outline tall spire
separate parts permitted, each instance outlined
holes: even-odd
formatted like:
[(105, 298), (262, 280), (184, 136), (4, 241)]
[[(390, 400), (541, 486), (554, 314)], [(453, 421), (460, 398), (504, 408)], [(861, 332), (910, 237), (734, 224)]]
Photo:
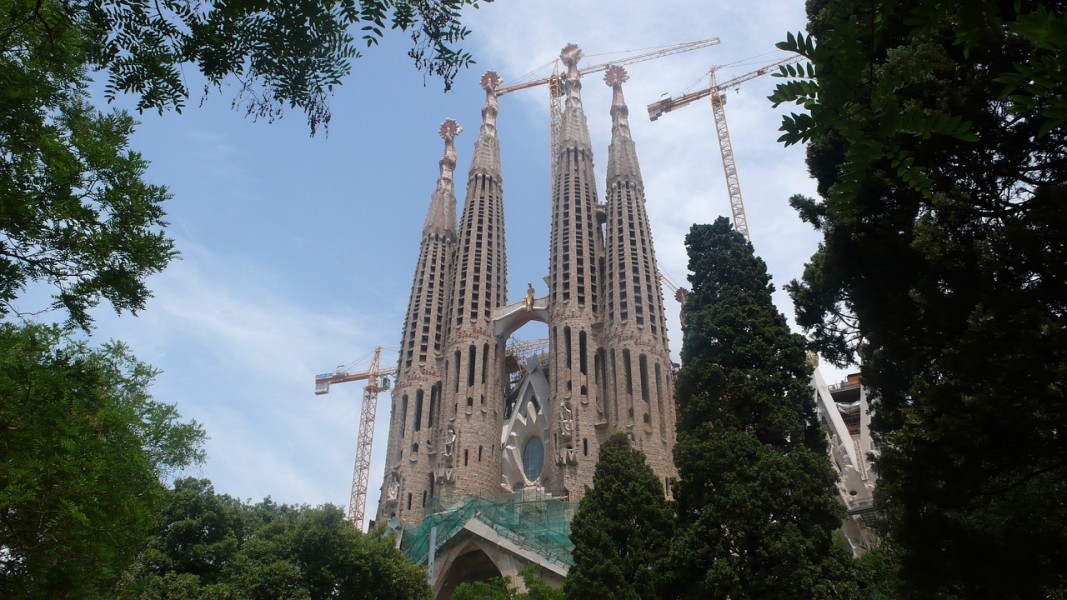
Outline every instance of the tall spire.
[(622, 83), (628, 81), (629, 77), (625, 69), (620, 66), (613, 65), (608, 67), (604, 78), (605, 82), (613, 91), (613, 98), (610, 113), (612, 118), (613, 130), (619, 128), (629, 137), (628, 108), (625, 101), (622, 89)]
[(631, 135), (628, 118), (628, 110), (623, 93), (622, 84), (628, 80), (628, 75), (624, 68), (613, 65), (608, 68), (604, 78), (605, 83), (612, 88), (613, 96), (610, 112), (612, 120), (612, 137), (609, 153), (607, 171), (607, 185), (610, 190), (615, 181), (621, 178), (627, 179), (638, 185), (643, 185), (635, 148)]
[(456, 164), (455, 137), (463, 130), (454, 120), (448, 118), (438, 130), (445, 143), (443, 158), (439, 161), (440, 173), (426, 217), (402, 335), (399, 361), (394, 388), (384, 482), (378, 510), (378, 518), (399, 517), (404, 524), (413, 525), (421, 521), (427, 501), (436, 494), (435, 483), (426, 475), (433, 469), (435, 448), (439, 443), (439, 436), (443, 378), (438, 359), (445, 345), (446, 303), (450, 289), (449, 273), (456, 247), (457, 229), (453, 175)]
[(454, 119), (448, 119), (440, 125), (439, 133), (445, 143), (444, 153), (442, 158), (439, 162), (440, 173), (435, 190), (431, 198), (431, 203), (424, 224), (423, 235), (437, 234), (454, 240), (456, 233), (456, 199), (454, 193), (454, 182), (453, 177), (457, 156), (454, 144), (455, 137), (462, 132), (462, 128)]
[(443, 410), (434, 478), (436, 495), (445, 497), (477, 494), (500, 480), (498, 447), (503, 415), (503, 402), (498, 398), (503, 357), (493, 331), (492, 317), (494, 310), (506, 304), (506, 263), (504, 233), (502, 177), (496, 123), (498, 103), (495, 91), (500, 78), (491, 70), (482, 77), (481, 86), (486, 92), (482, 123), (470, 167), (463, 210), (459, 225), (448, 312), (448, 339), (444, 355)]
[(598, 340), (600, 296), (599, 276), (603, 251), (597, 220), (599, 211), (592, 151), (586, 117), (582, 108), (580, 72), (576, 66), (583, 53), (575, 44), (568, 44), (560, 54), (567, 69), (565, 76), (566, 106), (563, 114), (552, 199), (552, 232), (550, 238), (549, 303), (550, 340), (548, 377), (550, 389), (549, 418), (556, 422), (558, 430), (548, 446), (554, 457), (555, 468), (547, 477), (555, 493), (580, 496), (585, 487), (592, 484), (592, 469), (598, 453), (598, 432), (595, 428), (600, 423), (599, 384), (594, 368), (604, 363)]
[(604, 334), (611, 370), (607, 387), (614, 391), (604, 406), (609, 429), (630, 431), (638, 447), (645, 451), (649, 464), (658, 475), (666, 479), (677, 475), (669, 455), (674, 443), (675, 409), (673, 399), (673, 374), (669, 357), (659, 276), (645, 204), (644, 188), (634, 142), (631, 136), (622, 85), (628, 78), (625, 70), (616, 65), (608, 68), (604, 81), (614, 91), (611, 108), (612, 136), (608, 156), (607, 179), (605, 290), (606, 309)]
[(480, 84), (486, 93), (485, 103), (481, 112), (483, 119), (472, 159), (470, 171), (471, 176), (478, 173), (499, 179), (501, 178), (499, 141), (497, 135), (496, 119), (499, 111), (499, 102), (495, 91), (500, 82), (500, 76), (494, 71), (487, 71), (481, 79)]
[(591, 146), (586, 119), (584, 114), (581, 96), (581, 85), (580, 74), (577, 65), (583, 54), (582, 50), (575, 44), (571, 43), (565, 46), (561, 52), (560, 57), (567, 69), (564, 79), (564, 84), (566, 96), (566, 106), (563, 119), (560, 143), (560, 149), (570, 146), (589, 149)]

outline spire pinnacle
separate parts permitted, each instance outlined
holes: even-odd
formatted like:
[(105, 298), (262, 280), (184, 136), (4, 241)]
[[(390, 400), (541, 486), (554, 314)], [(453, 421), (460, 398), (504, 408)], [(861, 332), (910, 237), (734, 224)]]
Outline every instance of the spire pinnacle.
[(604, 79), (605, 83), (613, 89), (613, 97), (610, 112), (612, 120), (612, 138), (609, 147), (607, 171), (607, 181), (609, 190), (617, 181), (624, 180), (643, 185), (638, 161), (628, 121), (628, 109), (623, 95), (622, 84), (628, 80), (628, 74), (621, 66), (613, 65), (607, 69)]
[(478, 138), (475, 143), (475, 147), (470, 166), (470, 176), (472, 177), (477, 173), (490, 176), (499, 180), (501, 176), (499, 149), (496, 121), (499, 109), (499, 103), (496, 92), (501, 80), (498, 74), (493, 71), (487, 71), (480, 80), (480, 85), (486, 93), (485, 102), (481, 112), (482, 116), (482, 122)]
[(445, 143), (445, 147), (443, 157), (439, 162), (440, 170), (440, 174), (438, 182), (438, 189), (452, 189), (453, 179), (453, 175), (456, 164), (457, 155), (454, 143), (455, 137), (461, 133), (463, 129), (454, 119), (449, 118), (443, 122), (439, 129), (439, 134)]
[(482, 110), (483, 123), (481, 133), (495, 136), (496, 130), (496, 118), (499, 111), (499, 102), (496, 94), (496, 90), (501, 80), (498, 74), (494, 71), (490, 70), (483, 75), (480, 81), (480, 85), (486, 92), (486, 97), (485, 104)]
[(433, 234), (453, 239), (456, 234), (456, 201), (453, 189), (453, 177), (457, 156), (454, 143), (454, 138), (462, 132), (462, 127), (453, 119), (446, 119), (439, 128), (439, 134), (444, 141), (444, 149), (443, 156), (439, 163), (440, 173), (436, 188), (431, 197), (430, 207), (427, 213), (424, 223), (424, 235)]
[(582, 50), (576, 44), (570, 43), (565, 46), (561, 51), (560, 58), (567, 68), (567, 72), (564, 76), (568, 107), (574, 102), (577, 106), (581, 106), (581, 98), (580, 93), (581, 89), (580, 74), (577, 65), (583, 54)]
[(621, 66), (611, 65), (607, 70), (604, 79), (605, 83), (613, 89), (613, 97), (610, 112), (613, 124), (613, 128), (619, 129), (619, 132), (629, 135), (628, 110), (624, 97), (622, 87), (622, 83), (626, 82), (629, 78), (625, 69)]

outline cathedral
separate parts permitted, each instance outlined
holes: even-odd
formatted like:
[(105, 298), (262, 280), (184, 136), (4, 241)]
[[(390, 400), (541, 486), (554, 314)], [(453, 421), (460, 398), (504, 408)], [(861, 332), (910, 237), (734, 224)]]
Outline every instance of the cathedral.
[[(598, 192), (578, 64), (582, 50), (570, 44), (561, 53), (565, 101), (554, 168), (547, 295), (537, 298), (533, 286), (517, 302), (506, 299), (505, 200), (497, 126), (499, 77), (490, 70), (480, 81), (486, 94), (481, 124), (470, 164), (462, 213), (458, 219), (454, 182), (458, 125), (449, 119), (439, 129), (445, 146), (438, 179), (423, 226), (421, 244), (404, 325), (392, 405), (384, 480), (377, 516), (410, 529), (421, 524), (433, 500), (445, 505), (449, 499), (532, 492), (575, 503), (591, 483), (601, 441), (617, 431), (625, 432), (664, 482), (674, 476), (675, 406), (663, 301), (644, 196), (644, 188), (623, 94), (626, 72), (620, 67), (609, 67), (603, 81), (614, 90), (609, 112), (612, 125), (603, 202)], [(548, 325), (548, 350), (525, 358), (508, 353), (507, 339), (530, 320)]]

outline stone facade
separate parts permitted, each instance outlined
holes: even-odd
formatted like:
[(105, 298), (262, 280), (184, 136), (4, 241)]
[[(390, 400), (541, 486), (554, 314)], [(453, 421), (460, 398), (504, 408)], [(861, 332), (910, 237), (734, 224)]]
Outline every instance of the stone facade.
[[(432, 498), (446, 499), (534, 489), (575, 502), (591, 484), (600, 442), (615, 431), (626, 431), (664, 481), (674, 476), (675, 405), (661, 290), (636, 151), (630, 133), (622, 87), (627, 75), (620, 67), (609, 68), (605, 82), (614, 89), (605, 203), (598, 198), (591, 143), (581, 95), (580, 48), (571, 44), (564, 49), (566, 107), (563, 114), (552, 189), (548, 295), (507, 302), (502, 173), (496, 125), (498, 76), (490, 71), (481, 81), (487, 95), (468, 177), (465, 203), (458, 224), (451, 178), (456, 159), (452, 140), (460, 129), (451, 121), (442, 126), (446, 152), (426, 220), (403, 336), (393, 401), (385, 476), (377, 518), (396, 517), (406, 528), (420, 524)], [(531, 320), (546, 322), (549, 331), (548, 352), (520, 371), (504, 345), (512, 332)]]

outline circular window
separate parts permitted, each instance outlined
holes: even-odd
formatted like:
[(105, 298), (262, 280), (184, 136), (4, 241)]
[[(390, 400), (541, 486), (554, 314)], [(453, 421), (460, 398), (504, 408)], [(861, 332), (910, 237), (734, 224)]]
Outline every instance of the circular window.
[(523, 451), (523, 468), (525, 476), (529, 481), (536, 481), (542, 473), (544, 464), (544, 445), (540, 438), (534, 436), (526, 444)]

